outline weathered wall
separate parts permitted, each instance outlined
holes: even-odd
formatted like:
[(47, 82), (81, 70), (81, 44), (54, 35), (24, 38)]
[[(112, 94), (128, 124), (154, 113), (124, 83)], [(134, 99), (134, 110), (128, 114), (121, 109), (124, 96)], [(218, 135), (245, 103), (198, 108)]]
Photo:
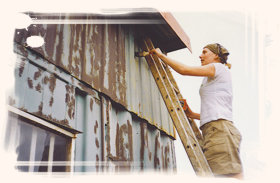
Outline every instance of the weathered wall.
[[(71, 131), (81, 131), (82, 133), (77, 135), (75, 151), (75, 161), (80, 162), (87, 162), (79, 166), (75, 166), (75, 171), (100, 171), (103, 165), (109, 170), (117, 171), (123, 168), (130, 171), (146, 169), (159, 170), (161, 169), (172, 170), (176, 168), (176, 164), (173, 140), (167, 135), (155, 127), (149, 124), (146, 120), (142, 119), (119, 104), (114, 102), (103, 94), (90, 88), (76, 79), (63, 72), (35, 54), (25, 49), (27, 57), (17, 54), (18, 56), (15, 72), (15, 89), (13, 94), (9, 98), (9, 104), (22, 110), (40, 117), (57, 124)], [(15, 44), (16, 52), (23, 53), (16, 47), (22, 47)], [(111, 162), (105, 165), (104, 162)]]
[[(134, 40), (133, 29), (125, 29), (119, 25), (31, 25), (30, 30), (16, 30), (14, 47), (17, 58), (15, 72), (15, 87), (9, 98), (9, 105), (13, 106), (56, 124), (70, 131), (83, 133), (77, 135), (75, 151), (75, 161), (87, 162), (75, 167), (75, 171), (100, 171), (104, 162), (110, 162), (105, 167), (116, 171), (123, 167), (131, 170), (154, 169), (152, 170), (163, 169), (174, 170), (176, 166), (173, 138), (174, 130), (171, 120), (146, 62), (143, 58), (134, 58), (134, 52), (139, 50), (138, 45)], [(31, 35), (42, 35), (47, 43), (40, 48), (25, 48), (25, 39)]]
[[(83, 25), (74, 25), (70, 24), (58, 25), (47, 24), (49, 25), (31, 25), (28, 31), (24, 30), (17, 30), (15, 34), (15, 42), (21, 45), (25, 45), (26, 38), (31, 35), (39, 35), (44, 38), (45, 44), (39, 48), (31, 48), (39, 55), (41, 55), (44, 60), (55, 65), (65, 72), (77, 80), (87, 84), (92, 88), (107, 95), (114, 101), (122, 105), (127, 109), (135, 113), (140, 117), (146, 120), (171, 136), (175, 137), (174, 129), (172, 122), (161, 96), (157, 88), (155, 81), (144, 58), (140, 58), (134, 57), (135, 50), (139, 52), (138, 43), (134, 41), (133, 29), (119, 25), (93, 25), (89, 24)], [(50, 80), (50, 87), (54, 87), (55, 80)], [(21, 46), (21, 54), (26, 54)]]

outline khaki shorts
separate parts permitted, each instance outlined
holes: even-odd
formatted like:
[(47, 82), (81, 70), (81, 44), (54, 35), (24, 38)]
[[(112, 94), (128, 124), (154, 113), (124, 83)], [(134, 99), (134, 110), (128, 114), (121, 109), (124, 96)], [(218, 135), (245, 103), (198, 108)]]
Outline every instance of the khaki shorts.
[(239, 154), (240, 143), (241, 141), (241, 135), (239, 131), (233, 126), (232, 122), (222, 119), (217, 120), (209, 122), (200, 127), (204, 138), (203, 145), (202, 149), (210, 167), (214, 175), (220, 175), (240, 173), (242, 172), (242, 166)]

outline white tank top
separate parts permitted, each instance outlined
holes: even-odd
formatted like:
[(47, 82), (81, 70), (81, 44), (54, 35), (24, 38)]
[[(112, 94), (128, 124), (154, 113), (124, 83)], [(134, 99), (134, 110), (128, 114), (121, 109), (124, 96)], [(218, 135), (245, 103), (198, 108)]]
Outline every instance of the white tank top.
[(203, 80), (199, 91), (201, 99), (200, 123), (200, 127), (206, 123), (214, 120), (223, 119), (227, 120), (232, 121), (232, 82), (230, 70), (224, 64), (218, 63), (212, 63), (215, 67), (215, 76), (211, 78), (206, 76)]

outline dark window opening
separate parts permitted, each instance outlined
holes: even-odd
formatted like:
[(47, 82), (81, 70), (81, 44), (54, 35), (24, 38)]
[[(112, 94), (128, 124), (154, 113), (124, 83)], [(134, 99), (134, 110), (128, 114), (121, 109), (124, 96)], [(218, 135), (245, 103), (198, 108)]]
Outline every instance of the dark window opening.
[(9, 112), (6, 132), (5, 143), (6, 148), (13, 148), (16, 152), (18, 164), (16, 168), (20, 171), (27, 172), (62, 172), (69, 171), (69, 165), (65, 164), (71, 159), (69, 159), (71, 151), (71, 138), (67, 136), (60, 134), (57, 132), (41, 125), (36, 124), (31, 120), (11, 112)]

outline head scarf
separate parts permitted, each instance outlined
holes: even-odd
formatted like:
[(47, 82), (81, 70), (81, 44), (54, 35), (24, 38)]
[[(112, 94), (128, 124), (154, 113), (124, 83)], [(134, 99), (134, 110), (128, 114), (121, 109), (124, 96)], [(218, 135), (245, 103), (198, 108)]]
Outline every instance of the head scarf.
[(213, 43), (215, 44), (209, 44), (204, 47), (205, 48), (207, 48), (212, 52), (218, 55), (222, 63), (227, 64), (227, 59), (229, 54), (228, 50), (218, 43)]

